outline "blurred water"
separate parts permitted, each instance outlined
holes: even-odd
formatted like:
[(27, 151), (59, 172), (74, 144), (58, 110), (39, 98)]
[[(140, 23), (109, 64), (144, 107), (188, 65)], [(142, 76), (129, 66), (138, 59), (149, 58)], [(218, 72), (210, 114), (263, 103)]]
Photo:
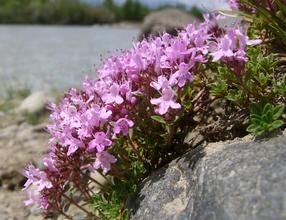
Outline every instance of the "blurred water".
[(0, 94), (9, 87), (26, 86), (34, 90), (63, 89), (73, 86), (79, 86), (86, 75), (90, 75), (95, 78), (95, 67), (99, 65), (101, 56), (105, 57), (119, 49), (130, 48), (133, 40), (137, 38), (138, 29), (107, 26), (67, 26), (10, 26), (0, 26)]

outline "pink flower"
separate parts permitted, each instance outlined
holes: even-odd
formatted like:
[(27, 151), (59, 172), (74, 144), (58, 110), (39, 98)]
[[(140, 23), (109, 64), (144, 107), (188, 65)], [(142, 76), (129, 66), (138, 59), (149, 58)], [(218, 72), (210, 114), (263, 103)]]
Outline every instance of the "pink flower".
[(159, 98), (155, 98), (151, 99), (151, 104), (159, 106), (156, 110), (160, 115), (164, 115), (168, 110), (170, 108), (174, 109), (178, 109), (181, 108), (181, 105), (173, 100), (175, 96), (174, 91), (170, 88), (164, 88), (162, 92), (162, 96)]
[(138, 54), (134, 54), (131, 58), (126, 68), (126, 72), (129, 74), (139, 74), (141, 70), (145, 69), (144, 68), (143, 62), (140, 55)]
[(162, 76), (162, 75), (158, 77), (158, 81), (154, 81), (150, 83), (150, 86), (157, 90), (157, 91), (161, 91), (159, 90), (169, 87), (169, 83), (168, 79), (164, 76)]
[(171, 46), (167, 47), (166, 50), (166, 55), (171, 62), (173, 62), (184, 57), (186, 55), (190, 53), (190, 51), (187, 47), (187, 43), (184, 41), (180, 39), (177, 39), (173, 42), (172, 42)]
[(115, 103), (118, 104), (122, 104), (124, 100), (123, 99), (120, 95), (119, 93), (120, 91), (120, 87), (117, 83), (113, 83), (113, 84), (110, 88), (109, 92), (104, 94), (102, 97), (103, 101), (107, 104)]
[(104, 151), (107, 146), (111, 146), (112, 145), (112, 141), (109, 139), (108, 139), (107, 135), (103, 132), (98, 132), (94, 134), (94, 138), (93, 140), (89, 142), (88, 147), (88, 149), (92, 151), (93, 150), (96, 148), (97, 150), (97, 152), (101, 152)]
[(49, 210), (48, 209), (50, 205), (48, 199), (42, 196), (40, 192), (34, 191), (28, 191), (27, 193), (28, 199), (24, 200), (24, 205), (27, 206), (39, 205), (40, 208), (45, 210)]
[(40, 170), (40, 169), (33, 167), (35, 166), (31, 164), (29, 165), (28, 165), (24, 171), (24, 175), (27, 179), (26, 183), (24, 185), (24, 190), (26, 190), (32, 185), (36, 187), (35, 191), (39, 192), (45, 188), (50, 188), (52, 187), (52, 183), (48, 180), (45, 172)]
[(120, 86), (120, 92), (125, 99), (129, 101), (131, 101), (133, 93), (132, 88), (132, 83), (128, 81), (126, 82)]
[(105, 121), (112, 115), (112, 111), (108, 110), (105, 108), (91, 108), (86, 111), (81, 118), (81, 123), (83, 124), (87, 124), (88, 126), (95, 127), (99, 127), (101, 123), (107, 122)]
[(232, 35), (225, 35), (224, 37), (220, 39), (219, 43), (217, 45), (216, 51), (210, 54), (213, 56), (213, 61), (217, 61), (224, 57), (230, 57), (234, 56), (234, 50), (235, 40)]
[(239, 75), (243, 72), (244, 66), (248, 59), (246, 52), (246, 46), (249, 45), (255, 45), (260, 43), (262, 41), (258, 40), (249, 40), (247, 36), (242, 33), (239, 29), (229, 28), (224, 36), (217, 40), (217, 45), (216, 43), (215, 51), (210, 54), (213, 56), (213, 61), (217, 61), (221, 60), (223, 62), (238, 75)]
[(100, 168), (102, 169), (104, 174), (106, 174), (111, 168), (111, 164), (116, 163), (117, 159), (112, 155), (104, 151), (96, 154), (96, 159), (93, 165), (94, 170), (95, 169), (99, 169)]
[(46, 168), (51, 171), (57, 171), (56, 167), (55, 166), (55, 162), (56, 162), (52, 155), (53, 155), (50, 151), (49, 155), (45, 156), (43, 159), (43, 164), (45, 167)]
[(192, 81), (193, 79), (193, 75), (189, 72), (190, 68), (190, 65), (185, 63), (180, 63), (179, 65), (179, 69), (173, 74), (171, 75), (170, 80), (170, 85), (174, 86), (175, 85), (177, 84), (179, 87), (183, 87), (187, 81)]
[(49, 181), (45, 172), (40, 170), (41, 169), (36, 168), (31, 164), (25, 168), (23, 175), (28, 179), (24, 185), (24, 189), (23, 190), (27, 192), (28, 199), (23, 202), (27, 206), (36, 204), (40, 204), (41, 208), (48, 208), (47, 204), (44, 204), (40, 202), (45, 200), (41, 200), (41, 194), (42, 190), (47, 189), (51, 189), (53, 186), (51, 182)]
[(134, 126), (134, 122), (130, 120), (125, 118), (122, 118), (118, 120), (115, 123), (114, 129), (113, 129), (115, 134), (117, 134), (121, 133), (126, 136), (128, 135), (129, 128)]
[(79, 148), (83, 146), (83, 143), (78, 139), (74, 137), (73, 136), (71, 133), (67, 133), (64, 140), (64, 144), (68, 149), (67, 156), (69, 156), (75, 153)]

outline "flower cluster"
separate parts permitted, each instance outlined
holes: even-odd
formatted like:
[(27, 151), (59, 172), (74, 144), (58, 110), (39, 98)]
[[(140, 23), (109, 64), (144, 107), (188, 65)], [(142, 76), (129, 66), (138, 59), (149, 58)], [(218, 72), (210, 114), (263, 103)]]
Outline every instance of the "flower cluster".
[(219, 39), (218, 39), (216, 44), (215, 51), (210, 54), (213, 56), (213, 61), (215, 61), (222, 60), (228, 67), (233, 69), (236, 74), (240, 74), (242, 73), (244, 69), (244, 65), (248, 60), (246, 52), (246, 46), (249, 45), (255, 45), (261, 43), (261, 40), (250, 40), (238, 29), (228, 29), (225, 35)]
[[(50, 151), (44, 161), (44, 167), (41, 171), (29, 164), (24, 175), (28, 178), (25, 188), (29, 197), (25, 204), (29, 205), (36, 203), (43, 209), (49, 212), (63, 213), (63, 207), (54, 204), (63, 204), (63, 198), (68, 198), (66, 194), (68, 187), (77, 189), (89, 199), (89, 186), (85, 176), (96, 170), (105, 174), (113, 169), (116, 165), (116, 155), (112, 155), (112, 148), (118, 138), (129, 138), (129, 131), (140, 123), (140, 119), (135, 117), (138, 108), (144, 108), (169, 120), (175, 117), (179, 111), (184, 111), (180, 98), (181, 92), (186, 85), (190, 85), (195, 78), (199, 74), (198, 67), (209, 62), (222, 62), (239, 75), (243, 74), (243, 66), (247, 62), (246, 45), (254, 45), (259, 41), (250, 41), (239, 29), (231, 28), (220, 28), (217, 23), (216, 18), (211, 19), (206, 16), (206, 21), (198, 25), (191, 24), (181, 31), (175, 37), (168, 34), (134, 43), (133, 48), (118, 55), (108, 58), (97, 72), (98, 80), (85, 79), (82, 90), (74, 89), (69, 90), (58, 105), (50, 104), (51, 115), (48, 130), (51, 135), (50, 143)], [(70, 197), (69, 202), (74, 201)]]

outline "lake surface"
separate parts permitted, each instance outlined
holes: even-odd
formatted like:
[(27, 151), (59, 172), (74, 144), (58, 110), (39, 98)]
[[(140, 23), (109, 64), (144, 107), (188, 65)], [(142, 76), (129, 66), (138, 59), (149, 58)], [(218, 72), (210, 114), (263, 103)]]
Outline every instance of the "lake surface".
[(137, 28), (106, 26), (12, 26), (8, 25), (0, 27), (0, 93), (10, 87), (24, 86), (36, 90), (64, 89), (76, 86), (80, 86), (85, 76), (88, 75), (92, 77), (96, 77), (96, 66), (100, 65), (101, 56), (106, 57), (120, 49), (126, 49), (131, 47), (133, 42), (136, 38), (139, 31)]

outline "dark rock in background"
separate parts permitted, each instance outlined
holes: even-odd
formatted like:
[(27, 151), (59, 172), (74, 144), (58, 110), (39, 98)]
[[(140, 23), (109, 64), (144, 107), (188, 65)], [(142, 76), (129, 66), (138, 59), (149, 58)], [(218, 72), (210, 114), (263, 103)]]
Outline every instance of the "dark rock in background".
[(145, 17), (145, 18), (142, 25), (141, 32), (139, 36), (140, 41), (141, 40), (145, 37), (151, 36), (155, 36), (161, 33), (166, 32), (167, 32), (173, 35), (176, 35), (178, 29), (180, 29), (187, 25), (191, 23), (198, 22), (198, 19), (183, 11), (176, 9), (164, 9), (159, 11), (151, 13)]
[(220, 143), (210, 144), (204, 149), (202, 148), (195, 151), (190, 151), (180, 158), (171, 162), (168, 166), (155, 172), (148, 178), (143, 181), (140, 191), (137, 196), (129, 201), (129, 207), (133, 210), (134, 214), (133, 219), (160, 220), (176, 219), (185, 220), (279, 220), (286, 219), (286, 137), (278, 137), (266, 141), (247, 143), (238, 143), (230, 144)]

